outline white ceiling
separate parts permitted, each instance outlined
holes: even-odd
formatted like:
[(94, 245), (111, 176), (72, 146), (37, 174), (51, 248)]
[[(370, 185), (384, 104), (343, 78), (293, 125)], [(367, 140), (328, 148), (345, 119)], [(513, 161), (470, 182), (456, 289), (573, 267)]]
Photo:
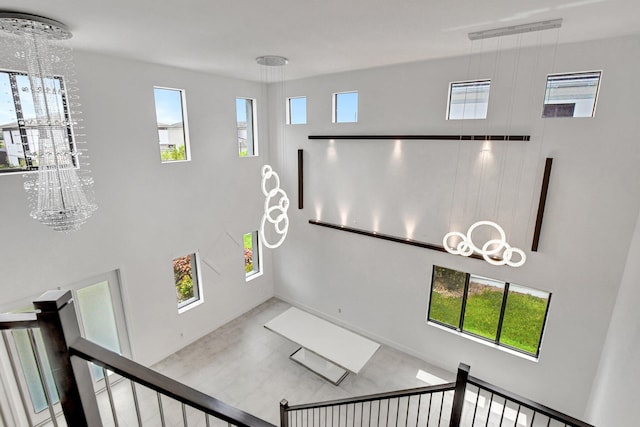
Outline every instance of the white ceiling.
[(287, 79), (442, 57), (468, 54), (470, 50), (469, 32), (558, 18), (565, 20), (558, 36), (561, 43), (640, 33), (640, 0), (185, 0), (179, 1), (153, 0), (2, 0), (2, 9), (42, 15), (65, 23), (74, 34), (72, 41), (74, 48), (248, 79), (260, 80), (260, 70), (254, 59), (262, 55), (281, 55), (291, 59), (286, 71)]

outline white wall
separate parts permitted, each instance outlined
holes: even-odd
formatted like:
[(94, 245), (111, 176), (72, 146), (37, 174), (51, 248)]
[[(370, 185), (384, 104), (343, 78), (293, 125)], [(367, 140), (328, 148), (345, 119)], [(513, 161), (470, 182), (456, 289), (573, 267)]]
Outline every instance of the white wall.
[[(54, 232), (30, 218), (22, 175), (0, 176), (0, 190), (4, 220), (0, 222), (2, 273), (0, 309), (7, 310), (20, 306), (47, 290), (115, 269), (121, 272), (124, 301), (134, 359), (146, 364), (155, 362), (273, 296), (270, 253), (265, 254), (265, 274), (249, 283), (245, 282), (242, 234), (258, 229), (263, 200), (260, 188), (260, 168), (269, 158), (238, 158), (235, 109), (235, 96), (263, 98), (260, 84), (75, 51), (77, 75), (83, 121), (98, 210), (79, 232), (68, 234)], [(186, 90), (192, 161), (161, 164), (154, 106), (153, 85)], [(204, 304), (178, 315), (171, 260), (197, 250), (201, 254)]]
[(594, 385), (588, 410), (589, 418), (597, 425), (601, 427), (627, 426), (636, 425), (640, 416), (640, 408), (637, 403), (640, 399), (640, 390), (637, 386), (640, 382), (640, 370), (637, 363), (640, 352), (640, 313), (637, 304), (640, 299), (640, 264), (638, 260), (640, 256), (640, 217), (633, 238), (608, 334), (603, 350), (599, 368)]
[[(636, 135), (638, 87), (630, 82), (640, 70), (638, 37), (593, 42), (542, 48), (456, 58), (366, 70), (287, 82), (287, 96), (308, 96), (308, 125), (287, 126), (279, 165), (285, 186), (296, 189), (296, 149), (304, 149), (305, 173), (305, 208), (299, 211), (292, 202), (289, 238), (274, 258), (275, 295), (454, 372), (460, 362), (469, 363), (474, 375), (575, 416), (583, 417), (615, 301), (640, 203), (636, 188), (640, 178), (639, 153)], [(432, 265), (436, 264), (552, 292), (553, 296), (539, 362), (535, 362), (425, 324)], [(449, 227), (463, 231), (476, 219), (495, 218), (506, 228), (512, 245), (525, 249), (529, 261), (521, 268), (495, 267), (479, 261), (309, 225), (307, 220), (318, 217), (323, 220), (439, 244)], [(540, 119), (547, 73), (604, 70), (595, 119)], [(423, 141), (392, 141), (308, 141), (307, 134), (531, 134), (531, 142), (494, 143), (482, 174), (482, 143)], [(460, 122), (444, 120), (449, 81), (492, 78), (488, 120)], [(555, 159), (538, 253), (529, 252), (545, 156)], [(359, 90), (360, 109), (358, 124), (331, 124), (331, 92)]]

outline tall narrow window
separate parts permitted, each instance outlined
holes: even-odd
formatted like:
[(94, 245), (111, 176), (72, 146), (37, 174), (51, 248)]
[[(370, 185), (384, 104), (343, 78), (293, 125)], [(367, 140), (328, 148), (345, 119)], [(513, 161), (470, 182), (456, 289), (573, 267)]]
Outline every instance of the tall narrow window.
[(188, 144), (185, 95), (183, 90), (158, 87), (154, 87), (154, 94), (160, 153), (162, 163), (167, 162), (190, 160), (190, 154)]
[(307, 124), (306, 97), (302, 96), (303, 97), (291, 97), (287, 99), (286, 110), (287, 108), (286, 118), (287, 116), (287, 124)]
[(180, 313), (181, 312), (193, 306), (193, 304), (202, 301), (202, 290), (201, 281), (199, 275), (199, 263), (197, 257), (197, 252), (173, 259), (173, 267), (175, 287), (177, 296), (177, 305)]
[(601, 74), (598, 70), (597, 72), (590, 72), (567, 74), (559, 74), (549, 75), (547, 79), (543, 112), (542, 118), (559, 117), (593, 117), (595, 113), (596, 102)]
[(260, 258), (260, 252), (259, 235), (257, 231), (254, 231), (243, 235), (244, 246), (244, 258), (246, 279), (249, 280), (254, 277), (255, 277), (261, 273)]
[(492, 340), (496, 340), (501, 312), (505, 283), (497, 280), (482, 277), (470, 274), (463, 325), (463, 331)]
[(502, 281), (470, 274), (434, 265), (432, 278), (431, 295), (427, 320), (463, 333), (533, 356), (538, 357), (551, 294), (549, 293)]
[[(26, 74), (18, 72), (0, 70), (0, 173), (7, 172), (37, 170), (38, 164), (38, 129), (35, 110), (29, 78)], [(70, 114), (64, 84), (62, 77), (45, 78), (45, 89), (39, 88), (53, 93), (57, 104), (56, 108), (68, 118)], [(75, 152), (75, 147), (71, 125), (67, 123), (59, 129), (68, 144), (71, 152)], [(77, 157), (72, 155), (72, 161), (76, 162)]]
[(487, 115), (490, 86), (490, 80), (482, 80), (480, 81), (458, 82), (451, 82), (450, 84), (447, 113), (447, 120), (472, 119), (486, 119)]
[(333, 94), (333, 123), (353, 123), (358, 121), (358, 91), (353, 91), (351, 92), (342, 92)]
[(437, 266), (434, 266), (431, 294), (429, 318), (443, 324), (456, 328), (460, 325), (463, 298), (465, 289), (467, 275), (462, 272)]
[(239, 156), (244, 157), (257, 156), (257, 139), (256, 122), (255, 118), (256, 114), (256, 100), (247, 98), (236, 98), (237, 135), (238, 140)]

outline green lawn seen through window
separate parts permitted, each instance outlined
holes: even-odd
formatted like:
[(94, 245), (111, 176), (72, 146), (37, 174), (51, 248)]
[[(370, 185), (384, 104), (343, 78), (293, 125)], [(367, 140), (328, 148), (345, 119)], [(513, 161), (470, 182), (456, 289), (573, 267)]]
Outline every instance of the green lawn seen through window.
[[(545, 292), (534, 290), (510, 283), (507, 296), (502, 325), (498, 343), (532, 355), (537, 354), (546, 314), (550, 295)], [(475, 283), (476, 277), (471, 276), (464, 311), (463, 331), (495, 342), (504, 294), (504, 283), (496, 281), (494, 285)], [(434, 270), (434, 283), (432, 287), (429, 315), (430, 320), (459, 329), (464, 290), (459, 290), (461, 281), (459, 275), (463, 273), (437, 266)], [(448, 283), (442, 281), (443, 277), (450, 279)]]

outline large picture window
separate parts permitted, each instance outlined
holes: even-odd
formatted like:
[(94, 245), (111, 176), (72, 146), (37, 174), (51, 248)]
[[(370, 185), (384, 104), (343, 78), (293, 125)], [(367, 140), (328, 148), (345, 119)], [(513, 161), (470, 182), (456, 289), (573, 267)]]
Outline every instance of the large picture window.
[(548, 292), (537, 290), (511, 283), (462, 272), (434, 265), (433, 269), (431, 291), (427, 320), (469, 335), (530, 355), (538, 357), (551, 296)]
[[(39, 133), (31, 86), (28, 76), (24, 73), (0, 70), (0, 173), (35, 170), (38, 168), (38, 147)], [(75, 148), (68, 104), (62, 77), (45, 78), (44, 84), (45, 88), (37, 88), (37, 90), (45, 90), (49, 95), (48, 100), (55, 100), (56, 105), (52, 106), (52, 110), (60, 112), (61, 122), (59, 126), (52, 127), (52, 131), (59, 132), (68, 142), (70, 151), (75, 154)], [(76, 167), (76, 156), (71, 156)]]

